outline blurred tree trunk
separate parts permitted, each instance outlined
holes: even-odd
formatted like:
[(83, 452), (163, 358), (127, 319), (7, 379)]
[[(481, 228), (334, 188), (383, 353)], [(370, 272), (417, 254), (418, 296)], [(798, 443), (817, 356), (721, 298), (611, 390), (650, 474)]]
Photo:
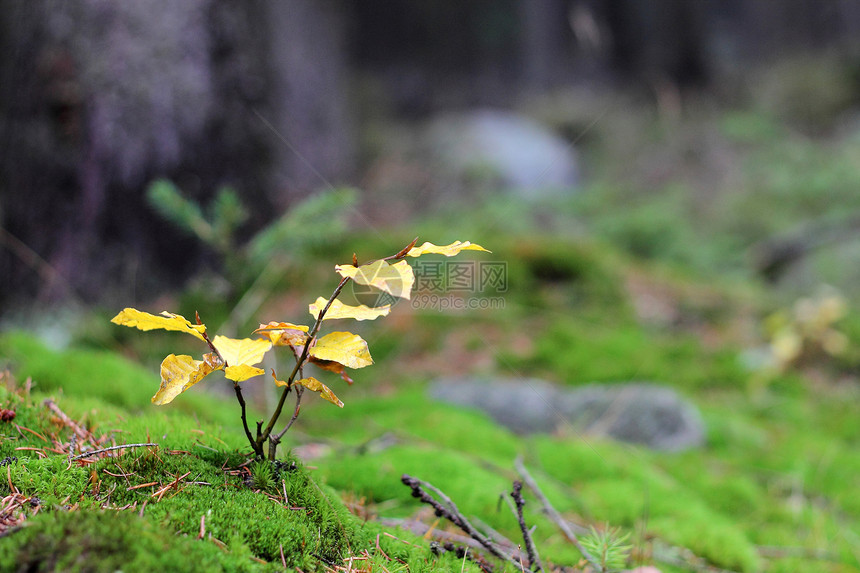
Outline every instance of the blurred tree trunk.
[(332, 0), (291, 0), (287, 2), (265, 2), (265, 11), (270, 47), (273, 83), (271, 88), (272, 116), (266, 119), (273, 125), (273, 184), (279, 194), (278, 203), (282, 205), (317, 189), (336, 184), (352, 171), (352, 129), (347, 104), (347, 59), (342, 6)]
[(706, 3), (683, 0), (609, 0), (603, 4), (603, 13), (612, 35), (612, 62), (614, 67), (624, 75), (651, 84), (669, 82), (678, 85), (700, 84), (707, 80), (707, 65), (704, 48), (706, 39), (705, 18)]
[(568, 21), (569, 0), (521, 0), (519, 5), (521, 22), (521, 48), (523, 67), (523, 78), (529, 90), (537, 92), (559, 85), (568, 80), (571, 67), (572, 34)]
[[(47, 299), (60, 299), (73, 294), (90, 301), (112, 288), (126, 297), (165, 278), (186, 279), (206, 257), (197, 243), (161, 221), (148, 206), (144, 197), (147, 184), (160, 176), (174, 180), (186, 195), (205, 203), (222, 184), (234, 185), (254, 211), (257, 227), (278, 214), (277, 207), (322, 184), (314, 170), (329, 181), (349, 171), (349, 134), (346, 123), (342, 31), (335, 5), (328, 0), (293, 0), (286, 2), (211, 0), (137, 0), (130, 2), (35, 0), (0, 0), (0, 225), (7, 231), (0, 234), (0, 303), (13, 292), (38, 294)], [(287, 147), (261, 118), (271, 122), (299, 154)]]
[[(61, 298), (75, 292), (82, 297), (102, 291), (111, 276), (116, 281), (129, 267), (123, 262), (140, 261), (158, 246), (158, 223), (147, 216), (141, 192), (146, 181), (157, 173), (167, 173), (181, 165), (183, 149), (198, 142), (212, 108), (208, 42), (205, 16), (208, 0), (175, 3), (147, 0), (131, 3), (33, 1), (5, 1), (0, 11), (7, 47), (3, 54), (2, 142), (3, 226), (48, 262), (54, 272), (34, 289), (49, 299)], [(24, 275), (5, 252), (3, 272), (7, 281)]]
[(734, 0), (738, 31), (748, 61), (771, 60), (779, 56), (829, 47), (842, 43), (852, 42), (856, 45), (860, 23), (860, 4), (853, 0), (822, 2), (815, 0), (788, 0), (779, 3), (778, 9), (770, 0)]

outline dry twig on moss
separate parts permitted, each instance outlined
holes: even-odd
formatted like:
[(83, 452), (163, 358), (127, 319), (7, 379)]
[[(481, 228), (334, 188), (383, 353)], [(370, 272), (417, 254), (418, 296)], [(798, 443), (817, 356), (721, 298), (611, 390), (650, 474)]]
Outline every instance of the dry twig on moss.
[[(403, 473), (401, 481), (406, 485), (411, 488), (413, 496), (434, 508), (436, 515), (440, 517), (444, 517), (453, 523), (474, 539), (491, 554), (496, 557), (512, 564), (523, 573), (533, 573), (530, 569), (523, 567), (519, 561), (504, 551), (495, 543), (480, 532), (461, 514), (452, 500), (437, 488), (428, 483)], [(430, 490), (438, 496), (441, 503), (424, 490)]]
[(595, 567), (597, 571), (602, 571), (603, 567), (598, 560), (589, 553), (583, 546), (566, 521), (556, 509), (551, 504), (525, 467), (521, 458), (517, 458), (515, 462), (515, 467), (525, 483), (542, 503), (545, 513), (559, 528), (565, 536), (577, 549), (590, 564)]
[(516, 514), (518, 523), (520, 527), (527, 553), (529, 567), (538, 572), (542, 570), (542, 566), (529, 529), (525, 522), (523, 511), (525, 501), (522, 496), (522, 490), (523, 482), (516, 480), (513, 484), (511, 495), (516, 506)]
[(91, 451), (72, 457), (71, 460), (72, 461), (111, 451), (135, 447), (157, 447), (160, 445), (156, 443), (138, 443), (136, 444), (128, 444), (113, 446), (106, 448)]

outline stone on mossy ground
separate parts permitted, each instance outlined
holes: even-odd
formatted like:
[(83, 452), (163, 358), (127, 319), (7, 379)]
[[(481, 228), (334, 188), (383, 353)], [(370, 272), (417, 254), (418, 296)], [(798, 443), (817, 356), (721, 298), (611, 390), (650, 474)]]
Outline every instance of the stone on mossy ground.
[(704, 444), (705, 429), (700, 413), (694, 404), (685, 400), (674, 390), (664, 385), (639, 383), (589, 385), (577, 388), (564, 388), (539, 379), (496, 379), (450, 378), (437, 380), (429, 388), (430, 397), (449, 403), (474, 408), (487, 413), (498, 423), (518, 433), (553, 432), (568, 427), (575, 431), (587, 436), (604, 436), (661, 450), (677, 451)]

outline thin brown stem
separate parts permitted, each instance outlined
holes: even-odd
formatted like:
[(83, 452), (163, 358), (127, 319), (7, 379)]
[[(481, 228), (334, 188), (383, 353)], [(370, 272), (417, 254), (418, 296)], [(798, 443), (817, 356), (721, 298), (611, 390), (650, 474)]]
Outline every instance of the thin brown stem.
[(325, 315), (334, 301), (340, 294), (342, 290), (349, 281), (349, 277), (344, 277), (333, 292), (326, 305), (321, 311), (313, 327), (308, 336), (301, 354), (297, 360), (296, 364), (287, 381), (275, 410), (264, 430), (262, 434), (257, 440), (257, 446), (261, 449), (263, 444), (269, 437), (282, 412), (287, 396), (290, 391), (296, 375), (303, 366), (308, 357), (309, 350), (320, 328)]
[(301, 402), (304, 391), (304, 387), (299, 387), (296, 391), (296, 403), (293, 415), (283, 430), (275, 435), (275, 438), (279, 441), (282, 437), (291, 427), (298, 417), (301, 409)]
[(247, 422), (246, 411), (246, 404), (239, 383), (234, 382), (234, 390), (241, 409), (241, 420), (247, 438), (255, 453), (259, 457), (264, 457), (264, 454), (261, 448), (252, 435)]
[(283, 436), (291, 427), (298, 418), (301, 408), (301, 402), (305, 387), (299, 386), (296, 391), (296, 403), (292, 417), (282, 431), (269, 437), (269, 456), (271, 460), (276, 459), (276, 450)]
[[(258, 457), (265, 457), (260, 443), (252, 435), (247, 422), (246, 409), (246, 403), (242, 394), (241, 388), (238, 382), (233, 382), (234, 390), (241, 409), (241, 420), (245, 434), (253, 450)], [(201, 333), (203, 338), (211, 350), (219, 359), (223, 363), (225, 370), (228, 366), (226, 361), (214, 345), (205, 330)], [(195, 312), (196, 320), (198, 324), (202, 324), (199, 313)]]
[[(209, 337), (205, 329), (201, 334), (204, 340), (208, 345), (210, 349), (224, 364), (225, 368), (227, 367), (227, 364), (223, 357), (214, 345)], [(202, 324), (199, 313), (195, 310), (195, 314), (196, 320), (198, 325)]]
[[(283, 436), (291, 427), (298, 417), (301, 409), (301, 402), (304, 391), (304, 386), (299, 386), (296, 390), (296, 402), (293, 415), (283, 430), (272, 437), (270, 435), (270, 459), (274, 460), (276, 452), (277, 446), (280, 442)], [(304, 378), (303, 369), (299, 368), (299, 374), (300, 379)]]

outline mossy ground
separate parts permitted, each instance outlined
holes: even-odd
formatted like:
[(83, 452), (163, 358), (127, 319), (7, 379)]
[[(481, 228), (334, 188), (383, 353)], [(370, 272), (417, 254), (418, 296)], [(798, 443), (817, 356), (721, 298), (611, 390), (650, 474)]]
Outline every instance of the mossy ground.
[[(52, 393), (27, 389), (7, 371), (0, 389), (0, 405), (15, 412), (14, 420), (4, 423), (0, 440), (0, 458), (7, 458), (0, 496), (18, 493), (29, 500), (15, 515), (28, 517), (22, 527), (8, 530), (0, 543), (0, 571), (117, 571), (177, 570), (276, 571), (286, 566), (307, 571), (330, 569), (354, 558), (356, 567), (375, 564), (399, 571), (406, 563), (411, 571), (425, 571), (437, 566), (454, 567), (451, 556), (436, 557), (409, 533), (395, 532), (397, 538), (374, 522), (364, 523), (348, 512), (339, 495), (289, 455), (275, 467), (266, 462), (249, 465), (243, 435), (234, 427), (219, 425), (215, 420), (232, 418), (232, 405), (201, 394), (194, 416), (183, 410), (167, 411), (121, 406), (126, 395), (133, 395), (141, 369), (133, 363), (114, 357), (110, 387), (95, 385), (73, 397), (67, 388), (54, 387)], [(71, 461), (61, 450), (69, 447), (73, 432), (43, 402), (47, 397), (95, 436), (108, 435), (121, 444), (155, 442), (159, 446), (131, 448), (116, 456)], [(62, 353), (54, 353), (26, 335), (3, 335), (4, 348), (10, 349), (6, 359), (22, 372), (53, 363), (60, 367)], [(83, 370), (97, 371), (105, 356), (81, 351), (75, 364)]]
[[(824, 571), (858, 571), (856, 531), (860, 511), (855, 494), (860, 467), (856, 418), (850, 399), (854, 386), (816, 386), (799, 371), (774, 378), (764, 390), (753, 388), (732, 344), (705, 345), (700, 332), (731, 330), (733, 300), (746, 309), (748, 294), (726, 288), (703, 308), (693, 295), (685, 308), (698, 321), (694, 327), (640, 324), (621, 278), (625, 268), (578, 244), (582, 258), (592, 257), (589, 278), (561, 271), (546, 279), (545, 268), (564, 244), (547, 240), (512, 256), (513, 278), (528, 286), (528, 296), (515, 287), (504, 310), (449, 316), (399, 309), (405, 318), (379, 334), (390, 364), (378, 364), (376, 385), (361, 379), (350, 391), (340, 390), (347, 407), (341, 410), (320, 401), (308, 401), (293, 434), (293, 444), (326, 444), (310, 471), (299, 464), (294, 471), (226, 471), (247, 461), (235, 404), (197, 391), (183, 396), (168, 409), (148, 404), (155, 374), (110, 352), (86, 350), (52, 351), (25, 333), (3, 334), (4, 360), (18, 379), (19, 391), (2, 390), (2, 406), (16, 410), (15, 424), (67, 442), (70, 434), (41, 403), (52, 395), (65, 412), (97, 434), (112, 434), (119, 443), (158, 442), (160, 447), (129, 450), (118, 458), (70, 464), (33, 433), (4, 427), (0, 455), (20, 458), (6, 468), (12, 484), (26, 496), (38, 496), (42, 505), (27, 527), (0, 541), (0, 563), (47, 563), (58, 570), (101, 561), (106, 571), (119, 556), (144, 568), (187, 555), (215, 570), (277, 570), (282, 547), (288, 566), (321, 570), (364, 552), (390, 570), (408, 562), (410, 571), (458, 567), (462, 564), (430, 556), (423, 541), (348, 513), (341, 498), (348, 499), (363, 517), (413, 518), (420, 509), (398, 478), (405, 472), (428, 481), (446, 492), (466, 514), (517, 540), (517, 524), (501, 497), (510, 492), (514, 459), (521, 455), (558, 510), (584, 523), (618, 525), (633, 534), (634, 563), (656, 562), (666, 572), (685, 568), (659, 561), (682, 547), (718, 567), (741, 571), (814, 569)], [(449, 352), (445, 337), (459, 329), (501, 340), (521, 340), (521, 324), (531, 325), (527, 345), (499, 343), (494, 352), (495, 368), (513, 375), (541, 375), (563, 383), (641, 379), (668, 380), (702, 407), (708, 429), (707, 447), (679, 454), (662, 454), (568, 432), (552, 436), (515, 436), (480, 414), (428, 401), (422, 383), (434, 373), (420, 353)], [(545, 560), (575, 564), (580, 557), (532, 503), (526, 509)], [(36, 549), (57, 534), (68, 540), (59, 557), (49, 559)], [(535, 309), (557, 305), (560, 296), (570, 297), (549, 319)], [(651, 279), (674, 289), (678, 281), (656, 270)], [(486, 349), (468, 338), (463, 353), (478, 355)], [(20, 389), (22, 377), (33, 377), (33, 391), (25, 397)], [(402, 328), (420, 330), (418, 340), (402, 341)], [(179, 478), (181, 483), (156, 500), (159, 491)], [(205, 538), (198, 541), (201, 519), (205, 522)], [(395, 542), (386, 532), (416, 544)], [(583, 283), (565, 293), (568, 281)], [(597, 288), (605, 280), (612, 289)]]
[[(85, 339), (89, 347), (55, 351), (23, 333), (0, 336), (0, 359), (18, 379), (18, 391), (0, 390), (0, 407), (16, 410), (15, 425), (0, 425), (0, 459), (14, 455), (19, 461), (0, 468), (0, 495), (13, 487), (40, 500), (39, 512), (27, 507), (28, 525), (0, 539), (0, 570), (113, 570), (120, 561), (126, 569), (279, 570), (282, 559), (303, 571), (331, 569), (353, 556), (355, 566), (391, 571), (476, 570), (469, 563), (430, 554), (426, 541), (376, 523), (375, 517), (410, 519), (428, 516), (399, 481), (405, 472), (442, 488), (468, 517), (476, 517), (511, 539), (518, 539), (518, 526), (502, 497), (510, 491), (515, 457), (521, 456), (556, 508), (578, 523), (621, 526), (635, 545), (631, 565), (655, 563), (662, 571), (696, 570), (705, 564), (736, 571), (860, 571), (860, 426), (857, 421), (860, 314), (855, 309), (837, 325), (850, 341), (845, 355), (798, 364), (765, 380), (743, 362), (745, 351), (766, 342), (761, 325), (768, 312), (792, 303), (797, 288), (766, 289), (750, 275), (742, 254), (752, 243), (795, 227), (808, 216), (835, 217), (833, 210), (856, 202), (857, 140), (846, 140), (823, 150), (807, 139), (790, 137), (769, 115), (744, 112), (712, 118), (720, 144), (739, 157), (740, 186), (761, 192), (709, 194), (695, 188), (702, 166), (685, 164), (679, 180), (661, 185), (622, 170), (597, 176), (592, 187), (577, 197), (535, 206), (501, 201), (483, 206), (481, 218), (460, 206), (395, 234), (407, 241), (416, 235), (440, 243), (466, 238), (493, 249), (492, 259), (506, 262), (508, 282), (503, 309), (439, 312), (402, 303), (382, 322), (354, 326), (369, 342), (376, 365), (356, 374), (353, 388), (334, 387), (346, 408), (310, 399), (285, 443), (314, 453), (306, 466), (284, 453), (290, 471), (251, 465), (252, 471), (237, 469), (248, 459), (235, 402), (191, 391), (167, 407), (155, 408), (148, 402), (157, 384), (156, 364), (162, 351), (189, 351), (169, 335), (92, 332)], [(706, 446), (681, 453), (654, 452), (568, 431), (531, 437), (513, 435), (479, 413), (435, 403), (424, 393), (424, 383), (440, 374), (485, 374), (512, 377), (540, 376), (562, 384), (651, 380), (671, 385), (701, 408), (707, 428)], [(49, 395), (73, 419), (119, 443), (158, 442), (159, 448), (135, 448), (116, 458), (71, 463), (51, 442), (68, 443), (70, 434), (41, 403)], [(531, 500), (525, 509), (544, 560), (574, 565), (580, 558)], [(319, 258), (339, 262), (391, 252), (392, 246), (370, 232), (352, 237)], [(299, 279), (306, 294), (275, 298), (261, 320), (301, 320), (276, 313), (333, 286), (313, 270)], [(825, 251), (814, 255), (825, 275), (848, 270)], [(656, 130), (663, 152), (683, 158), (687, 132), (668, 144)], [(610, 134), (629, 117), (619, 113), (606, 130)], [(758, 217), (767, 196), (773, 217)], [(34, 384), (30, 395), (19, 389), (28, 376)], [(52, 542), (61, 549), (50, 555), (43, 548)], [(121, 358), (120, 350), (146, 366)]]

